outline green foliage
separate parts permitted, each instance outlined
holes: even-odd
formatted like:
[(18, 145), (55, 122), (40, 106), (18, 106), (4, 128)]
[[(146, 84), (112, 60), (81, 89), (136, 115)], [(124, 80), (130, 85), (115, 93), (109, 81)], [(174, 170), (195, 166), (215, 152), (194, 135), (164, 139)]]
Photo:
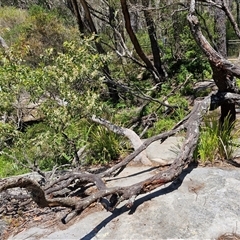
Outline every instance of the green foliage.
[[(51, 48), (46, 50), (40, 57), (41, 61), (37, 66), (33, 67), (29, 66), (18, 51), (11, 49), (7, 53), (1, 52), (1, 57), (0, 82), (1, 86), (0, 97), (0, 116), (6, 114), (11, 117), (6, 124), (2, 124), (1, 149), (2, 156), (10, 161), (16, 158), (19, 163), (19, 170), (24, 169), (20, 166), (38, 165), (43, 169), (51, 169), (53, 166), (71, 163), (74, 156), (74, 152), (83, 146), (89, 144), (89, 138), (92, 128), (86, 119), (93, 114), (101, 112), (100, 91), (105, 87), (102, 82), (104, 79), (100, 70), (107, 58), (106, 56), (102, 56), (93, 51), (92, 42), (95, 36), (81, 40), (81, 48), (73, 42), (65, 42), (63, 46), (64, 52), (60, 52), (56, 55)], [(21, 116), (25, 114), (22, 110), (17, 107), (21, 102), (21, 98), (26, 93), (30, 94), (30, 103), (34, 103), (42, 102), (38, 109), (39, 115), (44, 117), (44, 122), (27, 127), (23, 132), (17, 131), (20, 126), (19, 124), (22, 120)], [(114, 138), (110, 134), (106, 134), (105, 130), (95, 128), (91, 135), (95, 139), (100, 135), (99, 141), (102, 141), (102, 149), (96, 150), (99, 154), (103, 151), (101, 160), (106, 159), (115, 158), (118, 154), (113, 151), (116, 146)], [(104, 134), (110, 139), (105, 141), (106, 147), (104, 145)], [(7, 142), (10, 137), (11, 142), (10, 146)], [(105, 150), (111, 146), (112, 150)], [(113, 143), (109, 144), (111, 140)]]
[[(0, 34), (11, 47), (6, 52), (0, 51), (0, 116), (6, 116), (5, 120), (0, 123), (0, 175), (5, 176), (18, 173), (25, 172), (29, 166), (37, 165), (45, 171), (54, 167), (72, 163), (77, 151), (85, 146), (85, 157), (81, 160), (83, 164), (91, 164), (106, 163), (121, 156), (128, 147), (125, 140), (102, 126), (92, 123), (89, 119), (94, 114), (121, 126), (129, 127), (130, 122), (139, 112), (138, 107), (144, 103), (143, 97), (152, 93), (153, 85), (152, 76), (145, 69), (141, 68), (129, 59), (117, 57), (111, 46), (115, 47), (112, 38), (112, 28), (108, 26), (100, 27), (99, 36), (79, 37), (78, 29), (74, 26), (75, 22), (67, 19), (56, 11), (50, 11), (35, 5), (30, 7), (28, 11), (5, 7), (0, 9)], [(162, 21), (161, 28), (157, 33), (160, 37), (159, 44), (162, 53), (161, 57), (169, 74), (169, 81), (162, 84), (161, 91), (153, 97), (161, 101), (175, 87), (189, 79), (188, 85), (168, 98), (169, 104), (178, 106), (168, 113), (165, 108), (153, 101), (140, 113), (144, 116), (155, 112), (158, 119), (143, 137), (149, 137), (171, 128), (186, 115), (188, 108), (188, 101), (182, 96), (193, 92), (191, 88), (194, 82), (200, 78), (209, 78), (211, 74), (210, 66), (201, 53), (190, 33), (186, 20), (186, 14), (175, 10), (173, 18), (178, 15), (174, 22), (169, 21), (169, 10), (165, 6), (162, 10)], [(125, 87), (119, 87), (120, 101), (115, 106), (107, 101), (108, 91), (102, 69), (107, 63), (111, 73), (111, 77)], [(151, 48), (147, 28), (139, 30), (136, 34), (143, 50), (147, 55), (151, 55)], [(23, 120), (26, 114), (26, 109), (21, 108), (22, 104), (27, 106), (38, 105), (35, 116), (38, 123), (31, 125)], [(105, 55), (98, 54), (95, 48), (95, 42), (100, 41), (105, 42), (104, 47), (109, 54)], [(116, 15), (119, 10), (119, 1), (111, 1), (111, 5), (116, 6)], [(132, 50), (132, 44), (129, 38), (125, 36), (127, 46)], [(144, 126), (136, 128), (136, 132), (141, 133)], [(140, 60), (136, 53), (133, 48), (133, 57)], [(121, 19), (120, 15), (117, 24), (121, 29)], [(225, 142), (224, 136), (220, 142)]]
[(240, 87), (240, 79), (236, 79), (236, 84), (239, 89)]
[(54, 48), (55, 55), (58, 51), (63, 51), (63, 43), (66, 41), (75, 40), (79, 38), (78, 30), (70, 24), (64, 26), (64, 19), (55, 11), (50, 11), (36, 5), (32, 5), (28, 11), (24, 10), (17, 9), (9, 7), (5, 7), (1, 8), (0, 13), (0, 25), (4, 27), (0, 31), (1, 35), (6, 41), (9, 46), (15, 45), (15, 51), (22, 53), (22, 57), (26, 60), (33, 65), (35, 65), (40, 61), (39, 56), (44, 53), (46, 48)]
[(176, 122), (175, 120), (168, 117), (167, 117), (163, 119), (161, 119), (154, 124), (154, 127), (149, 130), (146, 137), (150, 137), (160, 133), (166, 131), (170, 130), (175, 124)]
[(15, 28), (20, 25), (24, 23), (26, 20), (28, 15), (27, 11), (19, 9), (17, 9), (13, 7), (1, 7), (0, 10), (0, 23), (1, 27), (0, 32), (1, 36), (5, 36), (4, 37), (8, 36), (9, 38), (5, 39), (9, 41), (9, 43), (10, 45), (16, 36), (15, 34), (10, 34), (15, 32)]
[(54, 132), (52, 128), (45, 124), (39, 123), (27, 128), (25, 132), (22, 132), (18, 139), (14, 140), (14, 147), (12, 147), (14, 153), (11, 157), (17, 159), (22, 166), (26, 166), (37, 165), (42, 169), (48, 170), (52, 169), (53, 166), (58, 165), (65, 164), (69, 163), (62, 153), (69, 154), (68, 148), (70, 151), (72, 146), (68, 147), (67, 143), (62, 135), (58, 132)]
[(177, 106), (177, 109), (175, 111), (180, 118), (182, 118), (186, 114), (182, 111), (188, 107), (188, 102), (181, 94), (176, 92), (176, 93), (168, 98), (168, 101), (170, 105)]
[(23, 168), (25, 167), (20, 166), (13, 160), (8, 158), (8, 157), (1, 155), (0, 156), (0, 178), (16, 175), (21, 174), (28, 172), (28, 169)]
[(206, 125), (201, 130), (201, 134), (199, 142), (197, 148), (197, 153), (199, 157), (201, 162), (205, 163), (208, 161), (213, 162), (219, 157), (217, 153), (218, 153), (219, 142), (218, 133), (218, 125), (215, 119), (213, 122), (205, 121)]
[(90, 136), (91, 142), (89, 145), (90, 154), (87, 158), (87, 162), (91, 164), (102, 163), (108, 163), (109, 161), (118, 159), (120, 156), (121, 151), (120, 150), (120, 137), (116, 134), (114, 133), (102, 126), (93, 126), (91, 133), (90, 131)]
[[(171, 129), (175, 124), (181, 120), (187, 115), (188, 111), (188, 101), (182, 96), (180, 92), (176, 92), (176, 93), (168, 98), (168, 104), (175, 107), (172, 109), (166, 109), (165, 107), (159, 108), (157, 109), (158, 121), (154, 124), (152, 128), (150, 128), (144, 136), (146, 138), (153, 136), (160, 133)], [(149, 110), (148, 108), (149, 113), (155, 112), (156, 105), (154, 103), (151, 108), (151, 104), (149, 108)], [(165, 91), (169, 91), (168, 87), (165, 84)]]
[(204, 121), (204, 125), (202, 126), (201, 131), (199, 142), (195, 151), (195, 158), (199, 158), (200, 162), (205, 163), (209, 162), (212, 163), (217, 160), (230, 159), (232, 158), (233, 150), (234, 150), (233, 145), (234, 135), (237, 135), (232, 133), (234, 123), (229, 125), (229, 119), (228, 117), (220, 128), (219, 121), (215, 115), (211, 115), (206, 117)]
[(165, 26), (169, 29), (164, 30), (169, 34), (163, 38), (166, 38), (166, 42), (162, 46), (164, 54), (163, 59), (166, 63), (169, 76), (178, 84), (184, 82), (189, 75), (193, 76), (190, 80), (209, 79), (211, 76), (211, 68), (206, 58), (202, 54), (201, 50), (192, 36), (186, 18), (186, 13), (182, 12), (174, 13), (173, 26)]
[(150, 41), (148, 33), (147, 33), (143, 31), (138, 31), (138, 33), (136, 35), (138, 39), (140, 46), (141, 44), (142, 49), (147, 55), (151, 55), (152, 54), (151, 52), (151, 48)]
[[(98, 124), (91, 124), (90, 126), (88, 146), (88, 153), (86, 157), (86, 162), (89, 164), (96, 164), (103, 163), (105, 164), (113, 160), (117, 160), (128, 148), (126, 139), (124, 142), (124, 137), (112, 132), (105, 127)], [(111, 108), (111, 105), (102, 102), (102, 104), (95, 113), (105, 119), (118, 126), (122, 126), (121, 122), (126, 116), (118, 111)]]

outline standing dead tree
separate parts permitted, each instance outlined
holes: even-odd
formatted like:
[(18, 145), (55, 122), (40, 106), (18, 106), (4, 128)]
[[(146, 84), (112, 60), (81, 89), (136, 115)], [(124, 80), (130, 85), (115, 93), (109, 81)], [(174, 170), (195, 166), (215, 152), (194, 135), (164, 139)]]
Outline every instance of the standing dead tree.
[[(192, 33), (196, 41), (207, 57), (211, 65), (213, 72), (213, 78), (220, 91), (200, 100), (196, 100), (191, 113), (175, 126), (172, 130), (152, 137), (148, 139), (132, 153), (119, 163), (102, 172), (94, 174), (89, 172), (79, 171), (72, 171), (65, 174), (53, 181), (46, 182), (45, 186), (41, 186), (36, 182), (25, 177), (11, 178), (0, 181), (0, 192), (4, 191), (11, 188), (19, 187), (27, 189), (31, 194), (32, 199), (37, 203), (39, 207), (62, 206), (72, 209), (71, 212), (62, 218), (62, 222), (66, 223), (92, 204), (99, 201), (106, 209), (110, 211), (114, 210), (119, 203), (126, 201), (126, 206), (131, 207), (134, 203), (137, 196), (151, 191), (179, 177), (185, 167), (192, 161), (195, 148), (197, 144), (200, 132), (200, 125), (205, 114), (210, 110), (216, 109), (220, 106), (222, 111), (221, 120), (223, 122), (227, 114), (231, 114), (232, 120), (235, 118), (235, 104), (240, 104), (240, 96), (234, 84), (234, 77), (240, 77), (240, 67), (231, 63), (220, 54), (213, 49), (207, 40), (202, 34), (200, 24), (195, 13), (196, 0), (191, 0), (189, 9), (188, 19)], [(159, 140), (163, 140), (183, 130), (186, 130), (186, 138), (176, 159), (168, 168), (145, 180), (125, 187), (108, 187), (104, 180), (105, 177), (111, 176), (115, 176), (130, 162), (143, 151), (153, 142)], [(125, 129), (116, 128), (124, 133)], [(77, 192), (78, 194), (72, 194)]]
[[(192, 0), (190, 3), (189, 13), (187, 18), (190, 25), (191, 31), (194, 38), (197, 43), (207, 57), (212, 69), (213, 73), (213, 79), (216, 84), (218, 88), (219, 92), (228, 92), (237, 93), (240, 91), (236, 87), (235, 81), (235, 77), (239, 77), (239, 67), (235, 65), (229, 61), (213, 48), (204, 36), (201, 30), (201, 26), (196, 14), (196, 1)], [(235, 103), (231, 102), (232, 101), (228, 101), (221, 104), (221, 113), (220, 122), (223, 123), (228, 114), (230, 118), (230, 122), (235, 121), (236, 117)], [(227, 13), (230, 13), (226, 5), (224, 0), (223, 0), (222, 5), (218, 6), (222, 9)], [(231, 19), (231, 23), (234, 23), (233, 19)], [(229, 16), (229, 14), (226, 15)]]

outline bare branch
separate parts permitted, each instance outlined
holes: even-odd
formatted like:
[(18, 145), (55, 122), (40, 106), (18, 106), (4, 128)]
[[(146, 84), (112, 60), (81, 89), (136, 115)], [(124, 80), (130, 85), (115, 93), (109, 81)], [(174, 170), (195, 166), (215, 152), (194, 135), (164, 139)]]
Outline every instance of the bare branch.
[[(211, 105), (217, 106), (223, 102), (226, 101), (240, 102), (240, 95), (226, 92), (227, 93), (218, 93), (207, 97), (200, 101), (196, 101), (192, 110), (188, 117), (172, 130), (158, 135), (148, 139), (135, 151), (127, 157), (120, 163), (99, 174), (93, 174), (85, 172), (69, 172), (57, 179), (53, 182), (42, 188), (38, 183), (28, 178), (22, 178), (24, 177), (2, 180), (0, 183), (0, 192), (12, 188), (19, 187), (27, 189), (31, 194), (33, 200), (37, 203), (39, 207), (60, 206), (68, 207), (73, 210), (61, 220), (66, 223), (80, 213), (94, 202), (100, 202), (106, 209), (110, 211), (114, 210), (119, 203), (126, 201), (126, 206), (130, 208), (138, 195), (146, 193), (178, 178), (182, 171), (193, 159), (193, 153), (198, 141), (199, 133), (199, 128), (203, 117), (208, 111)], [(148, 146), (153, 142), (160, 139), (164, 139), (174, 134), (183, 129), (187, 129), (186, 139), (178, 155), (169, 168), (147, 179), (129, 186), (123, 187), (107, 187), (103, 178), (110, 175), (117, 170), (125, 166)], [(54, 197), (56, 193), (64, 189), (73, 188), (73, 185), (78, 188), (85, 190), (90, 186), (95, 186), (95, 188), (82, 196), (66, 197)], [(121, 133), (125, 130), (108, 123), (107, 122), (108, 127), (115, 129), (116, 132)], [(101, 123), (101, 118), (100, 120), (95, 117), (96, 121)]]
[(111, 209), (107, 210), (112, 210), (121, 202), (125, 200), (129, 200), (126, 205), (130, 208), (133, 204), (132, 199), (135, 199), (138, 195), (146, 193), (155, 189), (160, 186), (175, 179), (179, 176), (183, 169), (192, 159), (193, 153), (197, 143), (199, 134), (199, 127), (202, 119), (208, 110), (211, 101), (211, 97), (207, 96), (202, 102), (197, 102), (193, 110), (188, 122), (188, 126), (187, 137), (185, 142), (179, 154), (176, 159), (170, 167), (165, 171), (163, 171), (150, 178), (127, 187), (119, 187), (109, 188), (103, 191), (99, 191), (86, 199), (81, 200), (76, 207), (76, 211), (80, 211), (86, 208), (88, 204), (92, 203), (98, 199), (105, 197), (114, 193), (117, 193), (118, 199), (115, 206), (111, 206)]
[(161, 77), (156, 69), (148, 58), (143, 51), (135, 34), (134, 33), (131, 25), (130, 16), (127, 5), (126, 0), (121, 0), (121, 5), (123, 14), (125, 21), (125, 26), (131, 40), (137, 53), (142, 60), (146, 65), (147, 67), (151, 72), (156, 82), (157, 83), (162, 81)]
[(240, 39), (240, 30), (236, 21), (235, 21), (233, 16), (227, 5), (225, 0), (222, 0), (223, 4), (222, 9), (225, 13), (229, 20), (235, 32), (239, 39)]
[[(187, 18), (189, 22), (192, 33), (197, 43), (201, 48), (204, 53), (207, 57), (210, 63), (213, 68), (217, 68), (220, 70), (228, 72), (232, 74), (233, 76), (240, 77), (240, 67), (237, 65), (232, 63), (226, 59), (211, 46), (207, 40), (203, 35), (201, 29), (200, 24), (196, 15), (194, 14), (196, 13), (195, 8), (195, 0), (191, 0), (189, 13), (187, 17)], [(228, 82), (226, 80), (225, 82), (221, 81), (218, 82), (217, 79), (214, 79), (216, 83), (220, 90), (226, 91)], [(219, 86), (219, 82), (224, 86)]]

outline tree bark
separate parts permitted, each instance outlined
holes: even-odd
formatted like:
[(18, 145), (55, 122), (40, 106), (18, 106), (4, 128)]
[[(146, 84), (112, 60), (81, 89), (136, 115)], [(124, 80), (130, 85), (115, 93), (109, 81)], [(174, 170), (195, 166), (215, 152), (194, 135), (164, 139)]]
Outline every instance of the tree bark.
[(152, 73), (154, 77), (155, 83), (163, 82), (163, 80), (159, 74), (157, 70), (143, 51), (135, 34), (131, 25), (130, 15), (126, 1), (127, 0), (121, 0), (121, 5), (124, 18), (125, 22), (125, 27), (127, 31), (133, 45), (138, 55), (145, 64), (148, 70)]
[[(209, 61), (213, 71), (213, 78), (220, 92), (228, 92), (237, 93), (238, 89), (236, 88), (234, 76), (240, 76), (239, 67), (238, 67), (227, 60), (225, 58), (221, 53), (214, 50), (210, 44), (207, 40), (202, 34), (200, 24), (197, 17), (195, 12), (196, 2), (195, 0), (191, 0), (190, 5), (190, 9), (187, 18), (189, 22), (191, 31), (194, 38), (197, 43), (207, 57)], [(231, 124), (236, 118), (235, 104), (230, 102), (226, 102), (221, 105), (221, 112), (220, 123), (222, 124), (226, 118), (229, 118)]]
[[(158, 45), (157, 37), (156, 33), (155, 26), (153, 19), (149, 10), (145, 9), (144, 10), (144, 16), (146, 21), (148, 32), (149, 37), (152, 51), (153, 57), (154, 66), (158, 72), (160, 76), (164, 79), (166, 77), (167, 77), (166, 71), (164, 71), (163, 66), (161, 61), (159, 43)], [(148, 8), (149, 6), (149, 0), (142, 0), (142, 3), (145, 8)]]
[(139, 29), (139, 23), (140, 21), (138, 9), (136, 6), (138, 2), (138, 0), (129, 0), (129, 1), (132, 5), (133, 6), (134, 6), (131, 11), (130, 13), (131, 19), (131, 25), (133, 29), (134, 32), (137, 33)]
[[(216, 50), (224, 57), (226, 58), (227, 56), (227, 52), (226, 33), (226, 16), (224, 12), (224, 11), (221, 10), (223, 9), (215, 8), (214, 15), (214, 19), (215, 25), (214, 23), (216, 38), (216, 40), (215, 40), (217, 48)], [(216, 4), (220, 4), (221, 6), (222, 0), (215, 0)]]
[(84, 24), (81, 17), (80, 10), (78, 6), (78, 4), (76, 0), (70, 0), (69, 2), (68, 0), (69, 7), (75, 16), (77, 20), (78, 26), (80, 33), (84, 34), (85, 30)]
[(240, 25), (240, 4), (239, 0), (235, 0), (236, 5), (237, 17), (237, 23), (239, 27)]

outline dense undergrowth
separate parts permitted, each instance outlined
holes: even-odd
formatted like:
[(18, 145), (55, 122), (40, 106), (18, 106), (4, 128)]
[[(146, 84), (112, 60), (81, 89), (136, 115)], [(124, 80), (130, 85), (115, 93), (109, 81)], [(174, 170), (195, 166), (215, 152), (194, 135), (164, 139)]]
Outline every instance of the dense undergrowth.
[[(195, 82), (209, 78), (211, 74), (210, 67), (199, 51), (186, 26), (184, 27), (180, 38), (183, 49), (181, 58), (176, 60), (172, 54), (171, 44), (164, 45), (164, 52), (163, 59), (169, 75), (168, 79), (161, 87), (161, 91), (157, 91), (152, 102), (141, 108), (146, 101), (145, 97), (151, 94), (153, 85), (151, 77), (146, 71), (132, 62), (121, 62), (117, 56), (109, 50), (107, 54), (99, 54), (95, 48), (95, 42), (100, 40), (99, 36), (91, 35), (83, 37), (79, 33), (74, 21), (64, 18), (56, 11), (49, 11), (37, 6), (33, 6), (28, 11), (8, 7), (0, 8), (0, 35), (5, 39), (9, 46), (8, 50), (0, 52), (0, 115), (2, 119), (0, 123), (0, 177), (12, 175), (38, 169), (49, 170), (54, 167), (63, 168), (71, 165), (104, 164), (123, 157), (132, 149), (127, 139), (109, 131), (103, 127), (92, 122), (90, 117), (94, 114), (108, 120), (117, 125), (132, 128), (143, 138), (147, 138), (172, 128), (179, 121), (189, 112), (193, 98), (197, 96), (193, 89)], [(116, 80), (126, 88), (119, 87), (120, 101), (114, 105), (108, 98), (108, 90), (105, 83), (106, 79), (101, 69), (107, 64), (111, 70), (112, 78)], [(212, 160), (213, 152), (209, 149), (204, 150), (204, 145), (213, 144), (207, 142), (209, 132), (204, 131), (208, 128), (216, 132), (215, 126), (205, 124), (196, 155), (204, 161)], [(230, 153), (225, 149), (225, 139), (215, 140), (215, 135), (210, 139), (219, 143), (217, 147), (224, 146), (222, 156), (228, 157)], [(138, 37), (141, 44), (147, 44), (147, 34), (139, 32)], [(159, 102), (166, 101), (174, 108), (166, 108)], [(79, 160), (76, 153), (81, 150), (83, 152)], [(140, 120), (137, 124), (133, 121), (137, 116)], [(31, 121), (26, 119), (29, 115), (33, 117)], [(34, 104), (35, 111), (30, 111)], [(150, 116), (155, 116), (149, 123)], [(101, 38), (106, 38), (103, 32)]]

